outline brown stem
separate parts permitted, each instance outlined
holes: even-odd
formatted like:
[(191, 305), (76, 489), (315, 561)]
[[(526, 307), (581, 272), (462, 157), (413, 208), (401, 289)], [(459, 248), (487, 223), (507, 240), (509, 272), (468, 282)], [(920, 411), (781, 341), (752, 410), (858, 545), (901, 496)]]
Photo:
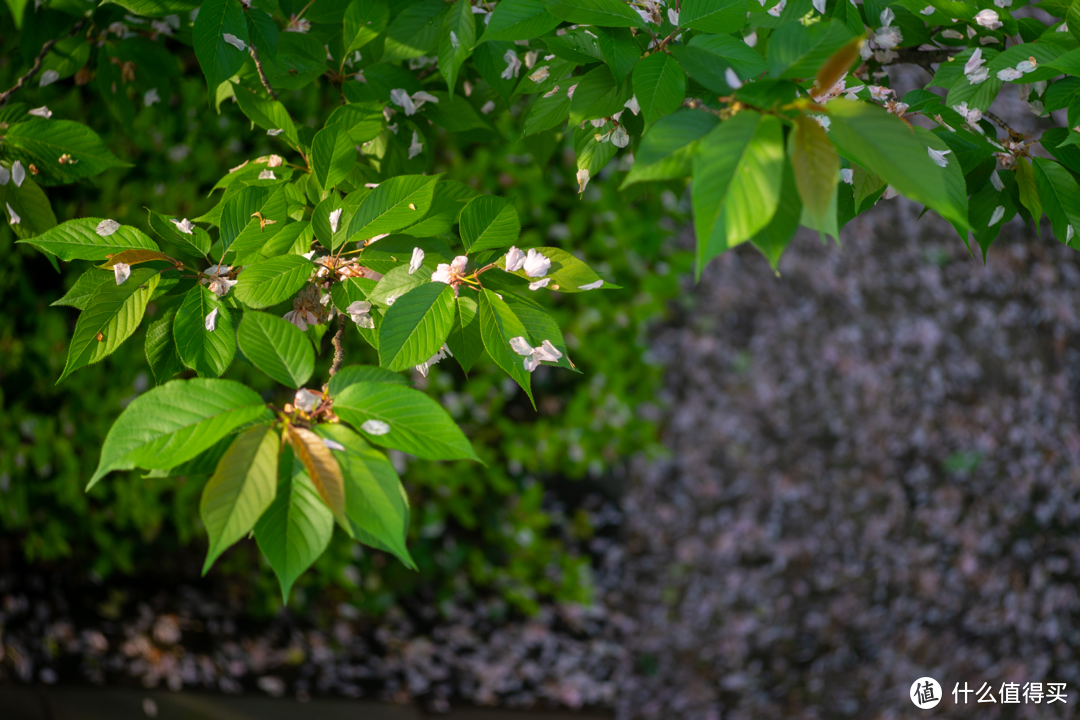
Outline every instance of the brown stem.
[(958, 53), (951, 49), (942, 49), (925, 51), (914, 48), (899, 48), (892, 50), (900, 57), (884, 65), (911, 64), (921, 67), (931, 75), (936, 74), (931, 64), (947, 62)]
[[(44, 44), (27, 73), (20, 77), (13, 87), (0, 95), (0, 107), (4, 106), (11, 95), (16, 91), (22, 88), (25, 82), (32, 78), (41, 68), (44, 58), (52, 48), (59, 41), (59, 37), (48, 41)], [(85, 20), (79, 20), (74, 26), (67, 37), (72, 37), (80, 31), (85, 24)]]
[(277, 94), (270, 84), (258, 55), (257, 47), (253, 44), (249, 44), (249, 49), (262, 84), (274, 101), (278, 100)]
[(345, 316), (339, 313), (338, 322), (338, 328), (332, 340), (332, 345), (334, 348), (334, 357), (333, 362), (329, 370), (329, 375), (331, 378), (339, 371), (344, 360), (344, 352), (342, 343), (345, 327)]

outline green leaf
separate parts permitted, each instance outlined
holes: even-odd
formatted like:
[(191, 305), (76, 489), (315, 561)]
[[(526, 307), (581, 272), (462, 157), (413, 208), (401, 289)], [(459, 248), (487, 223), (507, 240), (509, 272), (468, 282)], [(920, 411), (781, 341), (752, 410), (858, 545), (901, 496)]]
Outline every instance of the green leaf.
[(163, 17), (174, 14), (187, 13), (201, 5), (200, 0), (104, 0), (100, 5), (115, 4), (124, 8), (134, 15), (150, 18)]
[(1059, 163), (1041, 158), (1033, 158), (1034, 173), (1041, 202), (1045, 211), (1051, 222), (1055, 237), (1060, 241), (1073, 247), (1080, 246), (1077, 234), (1080, 230), (1080, 186), (1074, 176)]
[(598, 42), (605, 61), (611, 70), (617, 82), (621, 83), (633, 72), (641, 57), (641, 50), (635, 41), (631, 31), (626, 28), (597, 28)]
[(223, 552), (252, 531), (259, 518), (273, 502), (277, 492), (278, 466), (278, 436), (269, 426), (259, 425), (239, 434), (218, 462), (215, 470), (203, 490), (200, 505), (200, 515), (209, 537), (209, 548), (202, 572), (204, 576)]
[(81, 310), (85, 309), (87, 302), (98, 289), (110, 283), (115, 284), (115, 276), (113, 272), (106, 272), (96, 268), (91, 268), (82, 274), (68, 292), (58, 300), (54, 301), (50, 306), (64, 306), (73, 307)]
[(326, 128), (336, 125), (344, 126), (354, 144), (361, 145), (377, 137), (382, 132), (384, 121), (380, 105), (376, 103), (354, 103), (341, 106), (333, 111), (325, 123)]
[(344, 481), (340, 467), (327, 446), (318, 435), (307, 429), (288, 424), (285, 428), (288, 440), (294, 451), (294, 455), (303, 463), (309, 477), (323, 501), (345, 530), (352, 532), (345, 514), (345, 494)]
[(237, 298), (248, 307), (255, 309), (261, 309), (273, 306), (289, 298), (303, 287), (316, 270), (316, 266), (311, 260), (299, 255), (285, 255), (260, 261), (243, 269), (237, 276), (238, 282), (234, 289)]
[(524, 367), (524, 357), (517, 354), (511, 349), (510, 340), (516, 337), (524, 337), (528, 334), (521, 321), (498, 295), (490, 290), (482, 289), (478, 300), (481, 335), (485, 349), (498, 366), (510, 375), (524, 390), (535, 407), (531, 389), (531, 375)]
[(552, 365), (576, 371), (574, 364), (569, 358), (563, 335), (555, 320), (544, 307), (530, 298), (514, 293), (506, 293), (504, 299), (507, 305), (522, 323), (527, 333), (526, 338), (533, 347), (539, 346), (546, 340), (562, 353), (562, 357)]
[(404, 8), (392, 21), (387, 29), (384, 54), (381, 62), (394, 62), (400, 60), (413, 58), (433, 53), (437, 47), (442, 25), (443, 14), (449, 11), (443, 0), (421, 0)]
[(293, 457), (291, 450), (287, 448), (281, 458), (276, 496), (273, 502), (255, 525), (255, 539), (278, 577), (284, 601), (287, 602), (292, 587), (298, 577), (312, 565), (328, 546), (333, 533), (334, 521), (333, 515), (320, 498), (302, 463)]
[[(280, 36), (277, 58), (273, 60), (260, 58), (270, 84), (276, 90), (299, 90), (312, 82), (327, 70), (326, 50), (323, 42), (310, 34), (286, 32)], [(261, 84), (252, 64), (247, 64), (245, 71), (245, 80), (249, 85), (256, 86)]]
[(410, 514), (407, 495), (393, 466), (383, 454), (373, 449), (355, 432), (341, 425), (320, 425), (315, 429), (319, 435), (342, 446), (343, 450), (335, 449), (333, 453), (341, 468), (345, 484), (345, 513), (353, 536), (366, 544), (392, 553), (408, 567), (415, 570), (416, 566), (406, 546)]
[(471, 53), (476, 40), (476, 25), (469, 0), (458, 0), (444, 17), (438, 54), (438, 67), (446, 81), (449, 92), (452, 96), (459, 70)]
[(735, 89), (729, 83), (726, 71), (732, 68), (730, 61), (704, 48), (691, 44), (685, 45), (675, 45), (671, 47), (671, 52), (692, 79), (712, 92), (722, 96), (729, 96), (733, 94)]
[(788, 23), (780, 26), (771, 35), (768, 48), (769, 75), (774, 78), (813, 78), (818, 70), (830, 57), (851, 40), (853, 36), (850, 30), (845, 24), (834, 21), (825, 21), (803, 27), (800, 23)]
[(634, 27), (645, 29), (646, 25), (642, 18), (626, 3), (616, 0), (543, 0), (545, 8), (555, 17), (568, 22), (581, 25), (595, 25), (601, 27)]
[(633, 73), (633, 89), (645, 121), (645, 125), (651, 125), (662, 117), (670, 114), (680, 107), (685, 97), (685, 73), (674, 57), (661, 51), (648, 56), (639, 62)]
[(141, 322), (148, 302), (159, 281), (158, 271), (149, 268), (140, 268), (132, 271), (128, 279), (120, 285), (104, 283), (86, 300), (86, 308), (79, 316), (69, 349), (66, 365), (57, 383), (62, 381), (75, 370), (97, 362), (114, 352), (135, 330)]
[(321, 187), (329, 191), (347, 177), (356, 161), (357, 151), (346, 130), (338, 124), (324, 129), (316, 134), (313, 142), (311, 159), (313, 172)]
[(513, 76), (503, 79), (502, 74), (506, 67), (505, 55), (508, 50), (517, 50), (511, 42), (495, 41), (490, 42), (483, 42), (476, 47), (473, 54), (473, 63), (483, 79), (508, 103), (518, 83), (518, 78)]
[(480, 42), (500, 41), (530, 40), (546, 34), (560, 24), (561, 20), (547, 11), (542, 0), (502, 0), (495, 6)]
[(132, 249), (159, 250), (157, 244), (143, 233), (134, 227), (122, 225), (112, 234), (101, 236), (95, 230), (104, 220), (92, 217), (74, 219), (61, 224), (38, 236), (18, 242), (28, 243), (65, 261), (76, 260), (103, 261), (113, 254)]
[(1016, 159), (1015, 173), (1020, 202), (1031, 214), (1037, 233), (1042, 218), (1043, 210), (1039, 197), (1037, 183), (1034, 172), (1029, 159), (1022, 157)]
[(256, 392), (237, 382), (215, 379), (173, 380), (136, 397), (121, 414), (110, 429), (103, 446), (99, 464), (88, 486), (87, 491), (111, 470), (171, 468), (195, 457), (241, 426), (260, 420), (268, 422), (273, 418), (262, 399)]
[[(567, 293), (588, 292), (581, 287), (591, 285), (603, 279), (585, 263), (570, 253), (560, 248), (550, 247), (539, 247), (535, 250), (551, 261), (548, 273), (542, 277), (552, 279), (549, 289)], [(540, 278), (528, 277), (523, 268), (512, 274), (532, 282)], [(498, 258), (497, 263), (500, 268), (505, 269), (506, 257)], [(605, 287), (610, 288), (617, 287), (605, 282)]]
[(386, 0), (353, 0), (345, 11), (343, 43), (347, 54), (360, 49), (380, 35), (386, 28), (389, 21), (389, 12)]
[[(384, 275), (373, 290), (369, 293), (367, 299), (374, 304), (384, 307), (389, 307), (398, 298), (415, 288), (430, 282), (430, 273), (424, 275), (422, 269), (410, 275), (408, 265), (397, 265), (391, 269), (384, 271)], [(402, 253), (400, 260), (405, 263), (408, 259), (408, 254)]]
[(557, 127), (568, 119), (572, 101), (565, 91), (560, 88), (558, 92), (548, 97), (539, 96), (531, 106), (529, 113), (526, 118), (523, 134), (529, 136)]
[(454, 289), (448, 284), (430, 282), (412, 289), (398, 298), (386, 312), (379, 330), (379, 347), (380, 365), (392, 371), (400, 371), (425, 362), (435, 355), (446, 341), (453, 323)]
[(775, 213), (778, 205), (784, 158), (780, 121), (773, 117), (745, 111), (722, 123), (701, 141), (698, 155), (694, 158), (694, 177), (692, 198), (697, 239), (697, 276), (710, 259), (730, 248), (749, 239), (767, 225)]
[(839, 177), (840, 161), (834, 145), (821, 125), (811, 118), (804, 115), (795, 117), (795, 125), (791, 143), (791, 164), (794, 175), (794, 182), (803, 207), (815, 225), (820, 226), (826, 222)]
[(477, 252), (481, 250), (506, 248), (515, 243), (520, 235), (520, 222), (512, 200), (495, 196), (482, 195), (471, 200), (463, 209), (459, 220), (461, 238), (467, 252)]
[[(715, 57), (721, 65), (730, 65), (741, 79), (749, 78), (758, 76), (767, 70), (767, 64), (754, 48), (749, 47), (742, 39), (727, 35), (697, 35), (687, 45)], [(723, 72), (722, 67), (719, 72)]]
[(293, 388), (300, 388), (311, 376), (314, 370), (314, 350), (304, 333), (291, 323), (281, 318), (264, 313), (250, 311), (244, 313), (238, 329), (237, 338), (240, 349), (252, 364), (278, 382)]
[(634, 157), (634, 164), (620, 188), (624, 188), (636, 182), (682, 178), (691, 173), (693, 157), (699, 140), (715, 128), (719, 122), (714, 115), (688, 109), (663, 117), (647, 130)]
[(348, 233), (350, 241), (365, 240), (381, 234), (397, 231), (422, 220), (430, 210), (435, 186), (441, 176), (402, 175), (383, 182), (363, 200), (349, 224)]
[(917, 139), (912, 129), (902, 121), (879, 106), (835, 98), (827, 107), (831, 123), (829, 134), (842, 155), (880, 176), (888, 184), (907, 197), (928, 206), (958, 228), (967, 228), (967, 210), (949, 190), (946, 183), (946, 173), (931, 160), (924, 144)]
[(611, 71), (606, 65), (600, 65), (584, 75), (578, 83), (571, 101), (571, 124), (576, 125), (587, 120), (608, 117), (624, 109), (624, 105), (631, 95), (630, 83), (618, 84)]
[(483, 340), (481, 336), (477, 302), (469, 297), (458, 297), (455, 304), (454, 323), (446, 342), (454, 358), (466, 373), (470, 370), (484, 352)]
[(357, 428), (369, 442), (410, 453), (420, 458), (434, 460), (470, 459), (479, 461), (468, 441), (446, 411), (437, 403), (422, 392), (395, 384), (362, 382), (348, 386), (337, 395), (333, 410), (345, 421)]
[(362, 382), (383, 383), (395, 384), (407, 386), (410, 384), (408, 379), (402, 375), (377, 366), (361, 365), (354, 365), (341, 368), (336, 374), (331, 377), (327, 387), (331, 396), (335, 397), (343, 391), (348, 386)]
[(683, 0), (679, 17), (679, 23), (681, 27), (712, 33), (726, 34), (738, 31), (746, 24), (747, 10), (747, 0)]
[[(236, 349), (235, 328), (231, 312), (219, 299), (216, 294), (200, 283), (187, 292), (174, 320), (173, 332), (178, 354), (184, 365), (196, 371), (201, 377), (208, 376), (218, 377), (226, 371), (234, 358)], [(214, 330), (207, 330), (207, 319), (216, 310)]]
[(149, 366), (157, 384), (161, 385), (183, 369), (183, 365), (176, 347), (174, 336), (174, 321), (177, 312), (177, 308), (170, 308), (162, 313), (161, 317), (150, 324), (147, 329), (145, 345), (145, 352)]
[[(778, 271), (778, 265), (781, 255), (790, 243), (799, 227), (803, 206), (796, 185), (796, 177), (791, 163), (784, 163), (782, 186), (779, 205), (771, 221), (751, 239), (752, 244), (766, 257), (774, 271)], [(836, 209), (834, 200), (831, 206), (834, 217)], [(835, 199), (835, 183), (832, 190)]]
[[(82, 124), (66, 120), (50, 120), (46, 122), (24, 122), (9, 127), (4, 133), (5, 157), (14, 160), (21, 160), (25, 167), (33, 163), (40, 173), (33, 178), (37, 183), (45, 186), (65, 184), (92, 177), (112, 168), (131, 166), (117, 159), (94, 131)], [(59, 158), (65, 154), (71, 156), (73, 162), (60, 163)]]
[(222, 210), (219, 221), (220, 227), (219, 239), (222, 244), (223, 250), (227, 250), (252, 221), (252, 214), (260, 211), (267, 199), (272, 193), (271, 188), (263, 186), (248, 186), (223, 201)]
[(190, 234), (182, 232), (172, 220), (175, 216), (171, 217), (148, 209), (148, 223), (151, 229), (161, 238), (179, 246), (183, 249), (204, 257), (209, 253), (212, 241), (208, 233), (202, 228), (195, 226)]
[(279, 30), (270, 15), (256, 7), (250, 7), (247, 12), (247, 21), (250, 43), (258, 52), (260, 59), (265, 58), (271, 61), (276, 61), (279, 41)]
[[(25, 239), (38, 236), (54, 228), (58, 223), (49, 201), (39, 185), (27, 177), (19, 188), (12, 183), (0, 186), (0, 213), (9, 223), (9, 227), (17, 237)], [(10, 226), (10, 214), (4, 212), (9, 204), (20, 218), (20, 222)], [(47, 255), (54, 267), (58, 268), (55, 258)]]
[(196, 55), (207, 82), (211, 99), (219, 84), (227, 80), (239, 71), (247, 57), (247, 53), (225, 41), (224, 34), (230, 34), (247, 44), (249, 38), (247, 26), (240, 0), (207, 0), (202, 5), (193, 25), (193, 43)]
[(248, 90), (238, 85), (235, 97), (241, 110), (254, 124), (267, 131), (282, 130), (276, 136), (284, 140), (293, 148), (299, 147), (299, 137), (295, 126), (288, 112), (280, 102), (263, 98)]
[[(258, 258), (269, 244), (276, 247), (275, 236), (287, 227), (289, 207), (286, 185), (277, 187), (253, 187), (242, 190), (227, 201), (221, 217), (220, 238), (234, 264), (245, 264)], [(267, 192), (247, 195), (248, 190), (263, 190)]]

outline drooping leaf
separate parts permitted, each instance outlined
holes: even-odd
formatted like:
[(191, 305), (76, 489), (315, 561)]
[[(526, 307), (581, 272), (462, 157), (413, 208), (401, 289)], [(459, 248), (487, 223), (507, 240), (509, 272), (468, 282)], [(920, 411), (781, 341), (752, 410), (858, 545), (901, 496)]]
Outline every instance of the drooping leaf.
[(296, 326), (284, 319), (260, 312), (250, 311), (244, 313), (237, 332), (237, 340), (241, 351), (251, 363), (278, 382), (293, 388), (301, 388), (314, 371), (314, 351), (309, 340)]
[(476, 40), (476, 25), (469, 0), (457, 0), (444, 17), (438, 54), (438, 67), (446, 81), (448, 90), (452, 97), (459, 70), (471, 53)]
[(277, 493), (278, 477), (278, 435), (267, 425), (258, 425), (238, 435), (217, 463), (216, 468), (203, 490), (200, 505), (200, 516), (209, 536), (209, 547), (202, 573), (206, 574), (215, 561), (223, 552), (252, 531), (259, 518), (272, 503)]
[(86, 301), (85, 308), (79, 316), (69, 348), (66, 365), (57, 383), (62, 381), (75, 370), (97, 362), (114, 352), (135, 330), (141, 322), (148, 302), (159, 280), (158, 272), (149, 268), (140, 268), (133, 271), (126, 281), (119, 285), (106, 283), (100, 285)]
[(420, 391), (394, 384), (373, 382), (359, 382), (345, 387), (335, 398), (334, 411), (345, 421), (361, 432), (364, 438), (375, 444), (404, 451), (421, 458), (436, 460), (471, 459), (479, 461), (470, 443), (442, 406)]
[(469, 371), (484, 352), (483, 340), (481, 336), (477, 302), (472, 298), (463, 296), (456, 298), (454, 318), (454, 323), (446, 342), (454, 358), (465, 372)]
[(834, 145), (819, 123), (803, 114), (795, 118), (795, 129), (792, 134), (791, 149), (791, 164), (794, 174), (794, 180), (803, 207), (817, 226), (825, 222), (839, 177), (840, 161)]
[(531, 389), (531, 374), (523, 368), (525, 358), (511, 349), (510, 342), (513, 338), (526, 336), (527, 332), (521, 322), (504, 301), (493, 291), (486, 289), (480, 291), (478, 301), (480, 330), (485, 349), (498, 366), (510, 375), (526, 393), (535, 407)]
[(327, 446), (320, 437), (310, 430), (289, 424), (285, 426), (288, 442), (293, 447), (294, 456), (302, 462), (312, 483), (323, 501), (344, 529), (350, 529), (345, 513), (345, 489), (341, 469)]
[(157, 384), (161, 385), (183, 369), (183, 365), (176, 347), (173, 329), (177, 308), (171, 308), (163, 312), (162, 316), (149, 325), (146, 333), (145, 352), (149, 366)]
[[(234, 358), (236, 349), (235, 326), (232, 316), (232, 311), (221, 302), (217, 295), (200, 283), (187, 292), (174, 320), (173, 332), (178, 353), (185, 366), (194, 370), (202, 377), (220, 377), (228, 368)], [(208, 319), (215, 312), (212, 331), (207, 328)]]
[(259, 420), (270, 421), (272, 417), (260, 395), (238, 382), (215, 379), (173, 380), (136, 397), (125, 409), (110, 429), (103, 445), (99, 464), (88, 485), (87, 491), (111, 470), (170, 468), (193, 458), (239, 427)]

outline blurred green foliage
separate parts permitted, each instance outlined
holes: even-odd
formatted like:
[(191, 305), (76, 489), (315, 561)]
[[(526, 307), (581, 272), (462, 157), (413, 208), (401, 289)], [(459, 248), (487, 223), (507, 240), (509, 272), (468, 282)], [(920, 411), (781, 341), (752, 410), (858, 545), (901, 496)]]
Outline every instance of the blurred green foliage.
[[(487, 360), (466, 377), (453, 362), (437, 365), (425, 383), (464, 428), (486, 465), (395, 460), (409, 490), (413, 511), (409, 545), (421, 571), (412, 572), (382, 553), (360, 548), (338, 531), (330, 549), (300, 581), (293, 603), (346, 602), (376, 614), (419, 592), (439, 601), (495, 593), (527, 613), (543, 598), (587, 602), (591, 596), (590, 558), (567, 546), (566, 537), (587, 538), (591, 531), (582, 515), (561, 518), (545, 510), (545, 489), (551, 482), (618, 475), (633, 453), (658, 453), (656, 412), (661, 370), (647, 360), (647, 334), (650, 323), (663, 316), (693, 258), (673, 241), (689, 209), (670, 190), (631, 197), (615, 191), (624, 174), (612, 165), (577, 197), (572, 139), (550, 132), (519, 143), (520, 119), (503, 113), (499, 121), (506, 143), (478, 145), (439, 130), (442, 153), (433, 169), (485, 192), (515, 197), (523, 226), (521, 245), (558, 245), (578, 254), (623, 290), (572, 295), (553, 294), (556, 315), (581, 374), (540, 369), (533, 378), (538, 410), (534, 412), (519, 389)], [(0, 529), (20, 542), (28, 561), (48, 564), (70, 557), (100, 577), (143, 570), (166, 571), (206, 550), (197, 510), (202, 481), (146, 478), (135, 472), (115, 474), (88, 494), (83, 491), (108, 428), (125, 404), (153, 384), (144, 359), (142, 331), (125, 343), (115, 354), (56, 385), (77, 313), (74, 309), (51, 306), (88, 266), (73, 262), (59, 275), (39, 252), (15, 242), (6, 225), (0, 236)], [(174, 81), (172, 97), (134, 112), (134, 132), (124, 131), (89, 86), (28, 88), (18, 99), (90, 125), (131, 168), (112, 170), (87, 183), (49, 190), (57, 217), (99, 216), (146, 228), (146, 208), (195, 217), (214, 205), (207, 191), (224, 170), (273, 151), (270, 139), (252, 128), (232, 102), (223, 102), (220, 115), (207, 108), (205, 84), (192, 59), (185, 58), (186, 75)], [(281, 602), (271, 573), (260, 569), (253, 541), (225, 554), (213, 573), (238, 578), (252, 610), (272, 613)], [(296, 117), (315, 125), (334, 109), (316, 85), (281, 97)], [(239, 360), (227, 375), (270, 391), (270, 381)], [(345, 349), (350, 362), (374, 362), (373, 352), (351, 333)], [(6, 11), (0, 18), (5, 51), (13, 54), (18, 36)], [(0, 86), (12, 86), (17, 62), (0, 64)]]

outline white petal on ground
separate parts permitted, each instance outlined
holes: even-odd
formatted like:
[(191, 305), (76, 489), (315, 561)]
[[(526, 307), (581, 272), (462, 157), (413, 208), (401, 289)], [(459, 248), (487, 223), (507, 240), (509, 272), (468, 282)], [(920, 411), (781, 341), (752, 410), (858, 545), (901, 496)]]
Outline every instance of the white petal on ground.
[(123, 263), (116, 263), (113, 267), (116, 284), (119, 285), (126, 281), (130, 276), (130, 265)]
[(205, 321), (205, 327), (207, 331), (214, 331), (216, 327), (216, 321), (218, 316), (219, 310), (217, 307), (206, 316)]
[(410, 261), (409, 268), (409, 274), (411, 275), (415, 273), (415, 271), (419, 269), (423, 262), (425, 255), (424, 251), (418, 247), (414, 247)]
[(111, 219), (105, 219), (100, 222), (95, 229), (96, 234), (103, 237), (109, 236), (116, 232), (120, 227), (120, 223)]
[(361, 430), (371, 435), (378, 436), (384, 435), (390, 432), (391, 428), (386, 422), (375, 419), (369, 419), (363, 423), (360, 427)]
[(247, 44), (236, 36), (229, 33), (224, 33), (221, 38), (227, 43), (231, 45), (241, 52), (245, 52), (247, 49)]

